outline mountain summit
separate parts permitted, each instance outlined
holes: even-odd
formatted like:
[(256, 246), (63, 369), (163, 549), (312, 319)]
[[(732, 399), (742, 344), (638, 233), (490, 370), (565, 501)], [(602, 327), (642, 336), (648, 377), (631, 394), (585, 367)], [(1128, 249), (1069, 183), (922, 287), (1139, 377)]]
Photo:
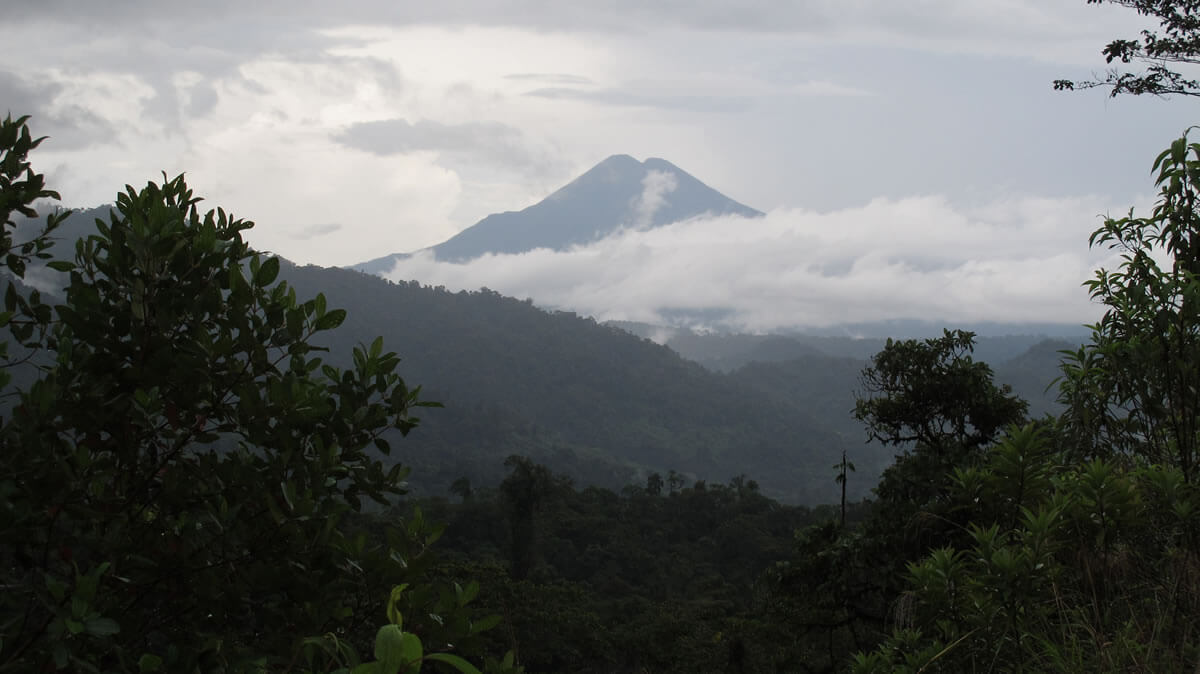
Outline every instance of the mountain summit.
[[(444, 242), (429, 248), (440, 261), (461, 262), (488, 254), (515, 254), (539, 248), (561, 250), (598, 240), (625, 228), (643, 229), (661, 226), (706, 214), (757, 217), (763, 214), (723, 195), (666, 160), (654, 158), (641, 162), (628, 155), (613, 155), (538, 203), (520, 211), (492, 214)], [(407, 254), (397, 253), (352, 266), (356, 270), (377, 274), (387, 271)]]

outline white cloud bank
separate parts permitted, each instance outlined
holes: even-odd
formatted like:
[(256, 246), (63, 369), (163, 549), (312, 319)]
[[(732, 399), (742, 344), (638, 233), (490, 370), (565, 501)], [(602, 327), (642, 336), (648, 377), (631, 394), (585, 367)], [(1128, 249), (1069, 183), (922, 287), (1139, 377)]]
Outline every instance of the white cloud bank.
[(437, 262), (427, 252), (399, 262), (388, 278), (470, 290), (486, 287), (514, 297), (529, 297), (542, 306), (573, 310), (603, 320), (630, 320), (662, 324), (686, 315), (715, 317), (725, 327), (758, 332), (894, 319), (1020, 322), (1083, 323), (1095, 320), (1102, 313), (1080, 285), (1098, 267), (1116, 265), (1108, 250), (1088, 250), (1087, 237), (1100, 223), (1097, 198), (1003, 200), (972, 208), (956, 207), (943, 197), (929, 196), (890, 200), (878, 199), (860, 207), (826, 213), (780, 209), (758, 220), (729, 217), (693, 220), (645, 231), (627, 230), (613, 237), (562, 253), (541, 249), (518, 255), (486, 256), (464, 264)]

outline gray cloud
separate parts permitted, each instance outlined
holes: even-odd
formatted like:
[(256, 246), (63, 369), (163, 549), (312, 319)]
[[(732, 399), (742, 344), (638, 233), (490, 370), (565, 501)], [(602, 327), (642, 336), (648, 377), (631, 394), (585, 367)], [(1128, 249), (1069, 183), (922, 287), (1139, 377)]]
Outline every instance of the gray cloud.
[(526, 96), (557, 100), (571, 100), (617, 106), (656, 108), (668, 110), (683, 110), (695, 112), (724, 113), (734, 113), (746, 110), (753, 105), (753, 99), (744, 96), (722, 95), (663, 94), (646, 93), (625, 89), (602, 89), (594, 90), (564, 87), (546, 87), (525, 92)]
[(367, 151), (377, 155), (397, 154), (425, 150), (460, 152), (495, 152), (506, 153), (519, 144), (522, 135), (519, 130), (499, 123), (485, 122), (448, 125), (429, 120), (420, 120), (414, 124), (405, 119), (391, 119), (354, 124), (335, 136), (335, 140), (349, 147)]
[(834, 14), (832, 3), (806, 3), (789, 7), (767, 0), (734, 1), (728, 0), (645, 2), (622, 0), (604, 3), (480, 2), (476, 0), (451, 0), (435, 3), (399, 3), (386, 0), (359, 2), (336, 6), (310, 0), (261, 0), (252, 4), (231, 0), (213, 0), (203, 3), (139, 0), (102, 4), (84, 0), (42, 0), (38, 2), (24, 2), (8, 9), (8, 18), (15, 21), (68, 20), (94, 25), (121, 25), (168, 22), (186, 26), (198, 22), (216, 22), (217, 18), (237, 14), (276, 18), (284, 14), (292, 22), (312, 24), (336, 12), (344, 23), (362, 22), (366, 25), (410, 24), (430, 22), (487, 25), (623, 30), (644, 26), (645, 19), (654, 19), (657, 25), (681, 25), (733, 30), (776, 30), (800, 26), (808, 30), (820, 30)]
[(74, 150), (98, 144), (113, 142), (116, 137), (115, 127), (88, 108), (88, 101), (83, 100), (66, 103), (59, 102), (64, 87), (57, 83), (30, 81), (13, 73), (0, 71), (0, 100), (8, 107), (4, 112), (15, 116), (28, 115), (32, 116), (31, 127), (38, 135), (51, 136), (55, 150)]
[[(516, 27), (544, 31), (609, 32), (643, 34), (650, 30), (679, 29), (723, 33), (799, 34), (835, 41), (847, 38), (878, 45), (897, 40), (930, 49), (930, 41), (943, 41), (956, 51), (1012, 53), (1049, 38), (1062, 42), (1082, 39), (1093, 44), (1095, 56), (1115, 26), (1129, 26), (1134, 19), (1126, 9), (1080, 8), (1078, 3), (1047, 3), (1043, 0), (992, 0), (982, 3), (942, 0), (917, 3), (898, 3), (875, 0), (818, 0), (784, 3), (773, 0), (621, 0), (591, 3), (500, 2), (495, 0), (445, 0), (441, 2), (399, 2), (380, 0), (335, 4), (313, 0), (261, 0), (250, 4), (237, 0), (212, 0), (203, 4), (181, 0), (128, 0), (118, 3), (98, 3), (91, 0), (43, 0), (6, 7), (6, 19), (13, 24), (47, 22), (120, 32), (152, 25), (169, 25), (174, 32), (189, 34), (192, 42), (260, 52), (293, 47), (284, 36), (316, 32), (334, 25), (393, 26), (440, 25)], [(243, 39), (247, 30), (274, 43)]]
[(291, 237), (298, 240), (307, 240), (332, 234), (343, 230), (344, 226), (340, 224), (329, 223), (327, 224), (314, 224), (297, 228), (291, 232)]
[(0, 71), (0, 101), (4, 101), (7, 111), (15, 115), (28, 114), (39, 117), (44, 116), (49, 105), (61, 89), (57, 84), (44, 82), (38, 83), (28, 81), (11, 72)]
[(583, 76), (563, 73), (514, 73), (503, 76), (506, 79), (520, 81), (536, 81), (554, 85), (567, 86), (575, 86), (590, 85), (595, 83), (592, 79)]
[(528, 204), (513, 203), (512, 180), (522, 179), (539, 183), (560, 180), (571, 168), (553, 149), (529, 137), (519, 129), (499, 122), (475, 122), (459, 124), (447, 124), (431, 120), (408, 121), (404, 118), (357, 123), (332, 136), (334, 142), (381, 157), (401, 156), (419, 152), (434, 152), (436, 164), (455, 172), (466, 188), (472, 190), (473, 198), (462, 200), (452, 214), (459, 222), (473, 222), (493, 210), (482, 206), (488, 202), (504, 209)]
[(362, 150), (378, 156), (401, 155), (424, 151), (438, 153), (437, 162), (458, 172), (464, 179), (489, 184), (505, 175), (510, 180), (515, 173), (536, 177), (561, 173), (564, 168), (560, 159), (547, 154), (517, 128), (497, 122), (474, 122), (459, 124), (446, 124), (431, 120), (408, 121), (404, 118), (357, 123), (333, 135), (333, 140), (347, 147)]
[(201, 117), (207, 115), (215, 109), (218, 101), (218, 96), (216, 91), (211, 83), (201, 83), (191, 87), (189, 91), (189, 102), (186, 110), (189, 117)]
[[(283, 2), (270, 1), (251, 3), (223, 0), (200, 3), (166, 0), (155, 2), (144, 0), (126, 0), (116, 3), (97, 3), (86, 0), (39, 0), (35, 2), (9, 3), (5, 8), (5, 19), (13, 25), (29, 24), (40, 30), (51, 24), (60, 32), (55, 37), (55, 48), (64, 51), (87, 50), (94, 42), (109, 47), (106, 41), (137, 34), (138, 40), (119, 40), (120, 49), (105, 49), (106, 62), (131, 70), (211, 69), (219, 63), (234, 68), (246, 55), (277, 53), (318, 55), (331, 44), (345, 43), (345, 39), (323, 35), (322, 29), (334, 25), (345, 25), (351, 15), (325, 3)], [(144, 56), (168, 51), (176, 53), (169, 62), (145, 62)], [(169, 33), (145, 34), (148, 27), (169, 29)], [(365, 19), (370, 9), (364, 6), (359, 20)]]

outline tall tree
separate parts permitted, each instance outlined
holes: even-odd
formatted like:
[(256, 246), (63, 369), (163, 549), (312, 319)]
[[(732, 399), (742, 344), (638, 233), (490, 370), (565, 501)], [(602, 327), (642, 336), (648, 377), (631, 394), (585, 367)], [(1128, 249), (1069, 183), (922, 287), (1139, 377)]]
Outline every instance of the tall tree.
[(1062, 399), (1068, 406), (1064, 422), (1075, 444), (1073, 449), (1082, 456), (1108, 455), (1114, 452), (1148, 457), (1152, 461), (1178, 466), (1187, 482), (1195, 481), (1200, 457), (1200, 359), (1200, 143), (1189, 142), (1185, 134), (1154, 161), (1161, 198), (1149, 217), (1110, 218), (1091, 236), (1091, 245), (1104, 245), (1123, 252), (1121, 265), (1115, 270), (1101, 270), (1086, 284), (1093, 298), (1108, 309), (1093, 329), (1092, 341), (1065, 359)]
[(570, 479), (555, 475), (550, 469), (524, 456), (512, 455), (503, 464), (512, 471), (500, 485), (500, 492), (508, 513), (511, 533), (511, 574), (517, 580), (524, 579), (532, 568), (535, 557), (536, 543), (535, 517), (541, 508), (562, 490), (570, 486)]
[(863, 395), (856, 400), (855, 416), (866, 424), (870, 438), (893, 446), (906, 447), (914, 443), (938, 453), (946, 453), (954, 447), (977, 448), (991, 441), (1002, 428), (1021, 419), (1027, 407), (1025, 402), (1012, 395), (1010, 387), (993, 385), (991, 368), (985, 363), (973, 360), (974, 333), (945, 330), (941, 338), (922, 340), (890, 340), (862, 372)]

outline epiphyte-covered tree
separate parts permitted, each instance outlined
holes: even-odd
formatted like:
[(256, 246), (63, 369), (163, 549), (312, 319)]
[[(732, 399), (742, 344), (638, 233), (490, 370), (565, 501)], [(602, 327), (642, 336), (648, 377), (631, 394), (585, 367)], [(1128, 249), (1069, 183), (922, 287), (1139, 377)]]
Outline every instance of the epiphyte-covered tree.
[(989, 365), (973, 359), (974, 333), (960, 330), (944, 330), (942, 337), (922, 340), (888, 340), (861, 374), (863, 394), (856, 399), (855, 416), (865, 424), (871, 439), (900, 449), (894, 464), (886, 470), (875, 490), (880, 507), (868, 526), (888, 542), (896, 559), (904, 559), (947, 534), (944, 497), (953, 469), (972, 464), (1005, 428), (1024, 419), (1028, 404), (1015, 395), (1007, 385), (996, 386)]
[(991, 368), (985, 363), (973, 360), (974, 336), (971, 332), (945, 330), (942, 337), (924, 340), (890, 340), (863, 371), (861, 379), (863, 394), (856, 400), (855, 417), (866, 424), (870, 438), (897, 447), (919, 446), (944, 455), (956, 446), (971, 449), (987, 444), (1007, 425), (1022, 418), (1027, 406), (1006, 387), (993, 385)]
[(1125, 65), (1136, 63), (1144, 66), (1143, 71), (1131, 72), (1112, 66), (1101, 79), (1082, 81), (1059, 79), (1054, 81), (1054, 89), (1061, 90), (1108, 88), (1112, 97), (1122, 94), (1180, 95), (1200, 96), (1200, 79), (1196, 78), (1196, 66), (1200, 65), (1200, 0), (1087, 0), (1088, 4), (1112, 3), (1132, 9), (1141, 15), (1151, 17), (1159, 22), (1159, 30), (1143, 30), (1138, 38), (1117, 38), (1103, 48), (1102, 53), (1110, 66), (1115, 63)]
[[(0, 567), (6, 590), (0, 594), (0, 671), (236, 671), (286, 668), (303, 636), (325, 634), (350, 642), (379, 624), (378, 605), (436, 534), (422, 525), (390, 530), (377, 546), (361, 535), (347, 535), (343, 522), (369, 499), (383, 504), (404, 491), (405, 468), (384, 463), (390, 434), (402, 435), (417, 425), (413, 410), (425, 404), (397, 373), (399, 358), (377, 341), (354, 350), (353, 367), (343, 371), (323, 363), (315, 338), (342, 323), (344, 312), (326, 307), (322, 295), (302, 302), (286, 283), (278, 281), (279, 260), (253, 251), (241, 236), (253, 224), (216, 210), (203, 213), (182, 176), (119, 194), (111, 218), (76, 246), (74, 262), (57, 265), (71, 274), (64, 302), (53, 311), (27, 311), (30, 330), (11, 330), (21, 342), (41, 334), (54, 357), (39, 380), (17, 394), (10, 418), (0, 428)], [(22, 161), (33, 145), (22, 120), (3, 126), (6, 180), (0, 186), (6, 213), (30, 208), (34, 198), (53, 197)], [(36, 305), (12, 287), (6, 299), (6, 319)], [(43, 253), (49, 244), (37, 243), (17, 256)], [(25, 172), (23, 184), (11, 179), (13, 165)], [(4, 260), (10, 273), (21, 274), (11, 255)], [(429, 650), (445, 648), (444, 641), (426, 641)]]

